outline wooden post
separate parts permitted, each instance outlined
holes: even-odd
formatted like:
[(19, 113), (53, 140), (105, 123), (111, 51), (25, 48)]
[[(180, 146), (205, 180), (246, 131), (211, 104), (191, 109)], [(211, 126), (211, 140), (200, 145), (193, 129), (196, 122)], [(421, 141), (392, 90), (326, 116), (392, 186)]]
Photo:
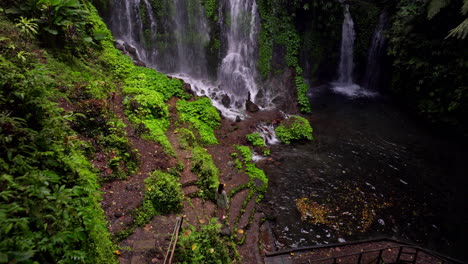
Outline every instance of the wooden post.
[(180, 220), (177, 227), (176, 234), (172, 250), (171, 252), (171, 256), (170, 256), (168, 264), (172, 264), (172, 260), (175, 252), (176, 244), (177, 246), (178, 237), (183, 220), (183, 215), (180, 219)]
[(383, 262), (382, 255), (383, 254), (383, 250), (380, 250), (379, 253), (377, 260), (377, 264), (381, 264), (379, 263)]
[(415, 264), (417, 261), (419, 249), (417, 247), (416, 250), (413, 261), (412, 263)]
[(402, 246), (400, 246), (399, 249), (396, 261), (397, 263), (400, 259), (400, 258), (402, 251)]

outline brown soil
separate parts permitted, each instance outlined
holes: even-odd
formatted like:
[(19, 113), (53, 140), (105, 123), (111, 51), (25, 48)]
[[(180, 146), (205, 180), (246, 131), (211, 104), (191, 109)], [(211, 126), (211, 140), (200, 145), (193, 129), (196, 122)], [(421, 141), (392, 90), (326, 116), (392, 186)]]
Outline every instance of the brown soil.
[[(166, 134), (176, 153), (177, 158), (167, 156), (157, 143), (140, 138), (135, 132), (124, 113), (122, 92), (117, 92), (113, 100), (108, 102), (111, 111), (126, 124), (125, 130), (132, 148), (137, 150), (140, 155), (140, 162), (138, 171), (126, 180), (117, 180), (103, 184), (101, 205), (104, 210), (110, 232), (114, 234), (132, 225), (133, 221), (131, 211), (140, 206), (144, 198), (144, 180), (153, 170), (166, 170), (176, 165), (179, 161), (183, 163), (185, 167), (180, 179), (185, 197), (182, 213), (178, 215), (173, 214), (156, 216), (144, 227), (138, 228), (128, 237), (120, 242), (118, 254), (119, 262), (132, 264), (145, 263), (162, 263), (167, 250), (177, 217), (184, 216), (184, 226), (191, 225), (198, 226), (209, 222), (210, 218), (217, 217), (218, 213), (213, 202), (191, 197), (200, 190), (195, 184), (198, 176), (191, 172), (191, 152), (180, 148), (176, 131), (175, 122), (178, 118), (174, 98), (169, 101), (170, 109), (171, 126)], [(253, 114), (246, 120), (239, 122), (223, 119), (216, 135), (219, 141), (218, 145), (206, 147), (220, 171), (220, 181), (226, 184), (226, 192), (230, 192), (235, 188), (248, 182), (248, 176), (239, 172), (233, 165), (230, 153), (234, 152), (234, 144), (246, 145), (245, 135), (254, 132), (257, 123), (263, 121), (268, 122), (281, 119), (281, 113), (274, 111), (266, 111)], [(237, 234), (238, 249), (242, 259), (239, 263), (263, 263), (263, 253), (259, 251), (260, 221), (264, 216), (257, 207), (255, 194), (243, 209), (244, 200), (248, 197), (248, 190), (243, 190), (232, 197), (230, 201), (230, 209), (226, 212), (228, 219), (227, 226), (232, 233), (240, 230)], [(65, 101), (60, 101), (65, 109), (72, 107)], [(100, 166), (97, 158), (93, 165)]]

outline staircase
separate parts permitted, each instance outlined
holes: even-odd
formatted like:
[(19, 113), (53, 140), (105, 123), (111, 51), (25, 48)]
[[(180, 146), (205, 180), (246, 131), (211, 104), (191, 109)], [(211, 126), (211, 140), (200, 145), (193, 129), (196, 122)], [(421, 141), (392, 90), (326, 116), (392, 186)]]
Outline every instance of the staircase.
[(266, 253), (265, 259), (265, 264), (365, 264), (369, 263), (382, 264), (462, 264), (463, 262), (444, 256), (430, 250), (409, 243), (403, 242), (388, 238), (380, 238), (378, 239), (366, 240), (346, 243), (332, 244), (301, 248), (270, 253)]

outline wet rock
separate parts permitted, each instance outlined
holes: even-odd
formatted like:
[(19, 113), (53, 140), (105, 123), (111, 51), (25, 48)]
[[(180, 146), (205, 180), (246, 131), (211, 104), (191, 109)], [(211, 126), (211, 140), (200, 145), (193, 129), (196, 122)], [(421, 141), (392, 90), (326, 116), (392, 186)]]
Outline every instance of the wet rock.
[(114, 47), (119, 50), (124, 52), (125, 51), (125, 47), (120, 43), (116, 41), (114, 43)]
[(231, 103), (231, 101), (230, 97), (227, 94), (223, 95), (223, 96), (221, 101), (224, 107), (229, 108)]
[(138, 59), (134, 60), (134, 64), (137, 66), (146, 67), (146, 64), (140, 60), (136, 60)]
[(247, 100), (246, 103), (246, 110), (249, 112), (254, 113), (259, 111), (260, 109), (257, 105), (250, 100)]
[(125, 49), (125, 50), (128, 54), (134, 58), (137, 58), (138, 57), (136, 48), (129, 44), (125, 42), (123, 45)]
[(240, 116), (236, 116), (236, 122), (241, 122), (242, 120)]

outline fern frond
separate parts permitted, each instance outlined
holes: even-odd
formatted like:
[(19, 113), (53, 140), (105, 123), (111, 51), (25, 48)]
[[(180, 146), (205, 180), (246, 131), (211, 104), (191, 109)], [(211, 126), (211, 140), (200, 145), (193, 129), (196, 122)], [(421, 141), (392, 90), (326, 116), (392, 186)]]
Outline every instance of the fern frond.
[(468, 13), (468, 0), (464, 0), (463, 5), (461, 11), (463, 15), (467, 15)]
[(429, 2), (428, 9), (428, 19), (431, 19), (439, 13), (441, 9), (445, 8), (446, 6), (450, 4), (451, 0), (432, 0)]
[(453, 37), (455, 37), (459, 39), (465, 39), (465, 38), (468, 34), (468, 18), (466, 18), (462, 23), (455, 28), (451, 30), (446, 38)]

